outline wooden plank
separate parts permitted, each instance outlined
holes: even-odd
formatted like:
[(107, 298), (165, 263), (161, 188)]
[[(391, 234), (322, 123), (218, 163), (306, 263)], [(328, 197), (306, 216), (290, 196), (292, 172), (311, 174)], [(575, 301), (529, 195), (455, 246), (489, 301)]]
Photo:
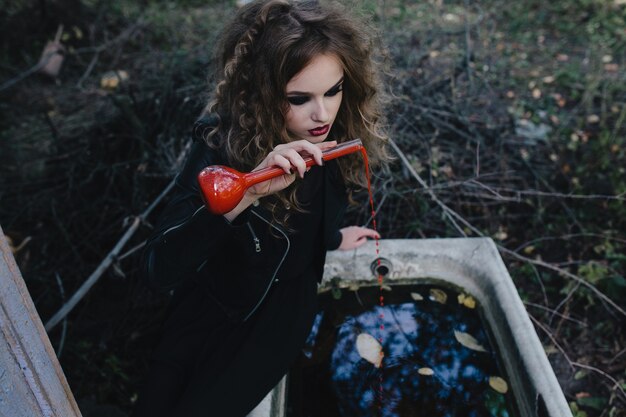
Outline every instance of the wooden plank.
[(5, 417), (82, 417), (80, 412), (37, 312), (22, 277), (1, 227), (0, 228), (0, 410), (0, 416)]

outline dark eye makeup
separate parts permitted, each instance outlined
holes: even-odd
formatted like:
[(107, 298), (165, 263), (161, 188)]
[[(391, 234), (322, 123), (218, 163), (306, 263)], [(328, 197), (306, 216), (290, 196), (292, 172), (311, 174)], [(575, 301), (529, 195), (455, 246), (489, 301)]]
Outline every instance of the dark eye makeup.
[(305, 103), (309, 100), (309, 97), (305, 96), (291, 96), (287, 97), (287, 99), (288, 102), (293, 105), (301, 105)]
[[(306, 95), (294, 95), (292, 96), (288, 96), (287, 99), (288, 102), (293, 105), (302, 105), (309, 101), (310, 97)], [(343, 79), (340, 82), (325, 93), (324, 96), (329, 97), (334, 97), (343, 90)]]
[(329, 91), (325, 93), (325, 96), (330, 97), (337, 95), (339, 92), (343, 91), (343, 83), (341, 83), (337, 85), (329, 90)]

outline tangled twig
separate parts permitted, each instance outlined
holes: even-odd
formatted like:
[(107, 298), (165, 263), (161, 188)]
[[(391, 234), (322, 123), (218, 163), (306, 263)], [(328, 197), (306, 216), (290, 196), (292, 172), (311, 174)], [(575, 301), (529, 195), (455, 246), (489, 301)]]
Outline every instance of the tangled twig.
[(72, 296), (48, 321), (45, 325), (46, 332), (52, 330), (70, 312), (95, 284), (109, 267), (118, 259), (118, 255), (126, 244), (138, 229), (140, 225), (147, 217), (156, 206), (167, 194), (174, 187), (174, 181), (172, 181), (142, 214), (134, 218), (132, 223), (117, 243), (95, 270)]
[[(415, 170), (406, 156), (393, 140), (389, 142), (406, 168), (418, 182), (427, 192), (433, 201), (441, 207), (447, 217), (451, 220), (455, 227), (463, 236), (467, 236), (464, 230), (460, 228), (459, 223), (463, 224), (467, 228), (478, 236), (484, 237), (483, 233), (455, 211), (442, 202)], [(551, 270), (569, 278), (589, 289), (601, 300), (615, 309), (617, 312), (626, 317), (626, 311), (602, 292), (595, 286), (582, 278), (564, 269), (543, 261), (529, 258), (513, 251), (497, 243), (499, 251), (512, 257), (527, 263), (533, 264)]]

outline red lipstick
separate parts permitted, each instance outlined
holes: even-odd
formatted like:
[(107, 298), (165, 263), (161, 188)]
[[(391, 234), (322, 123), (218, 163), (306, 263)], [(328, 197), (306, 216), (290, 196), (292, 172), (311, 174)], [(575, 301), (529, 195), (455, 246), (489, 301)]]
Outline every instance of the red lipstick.
[(328, 124), (314, 129), (309, 130), (308, 132), (313, 136), (320, 136), (325, 134), (329, 131), (330, 127)]

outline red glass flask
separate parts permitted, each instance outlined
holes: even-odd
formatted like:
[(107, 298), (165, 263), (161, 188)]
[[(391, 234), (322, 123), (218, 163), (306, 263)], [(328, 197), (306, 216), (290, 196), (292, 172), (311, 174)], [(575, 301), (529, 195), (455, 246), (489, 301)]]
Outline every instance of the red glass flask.
[[(286, 174), (282, 168), (274, 166), (247, 173), (242, 173), (232, 168), (220, 165), (205, 167), (198, 175), (198, 180), (205, 203), (210, 212), (217, 214), (224, 214), (233, 210), (242, 199), (247, 189), (254, 185)], [(360, 138), (339, 144), (333, 148), (323, 151), (322, 158), (325, 162), (364, 149)], [(316, 164), (312, 157), (304, 157), (307, 168)]]

